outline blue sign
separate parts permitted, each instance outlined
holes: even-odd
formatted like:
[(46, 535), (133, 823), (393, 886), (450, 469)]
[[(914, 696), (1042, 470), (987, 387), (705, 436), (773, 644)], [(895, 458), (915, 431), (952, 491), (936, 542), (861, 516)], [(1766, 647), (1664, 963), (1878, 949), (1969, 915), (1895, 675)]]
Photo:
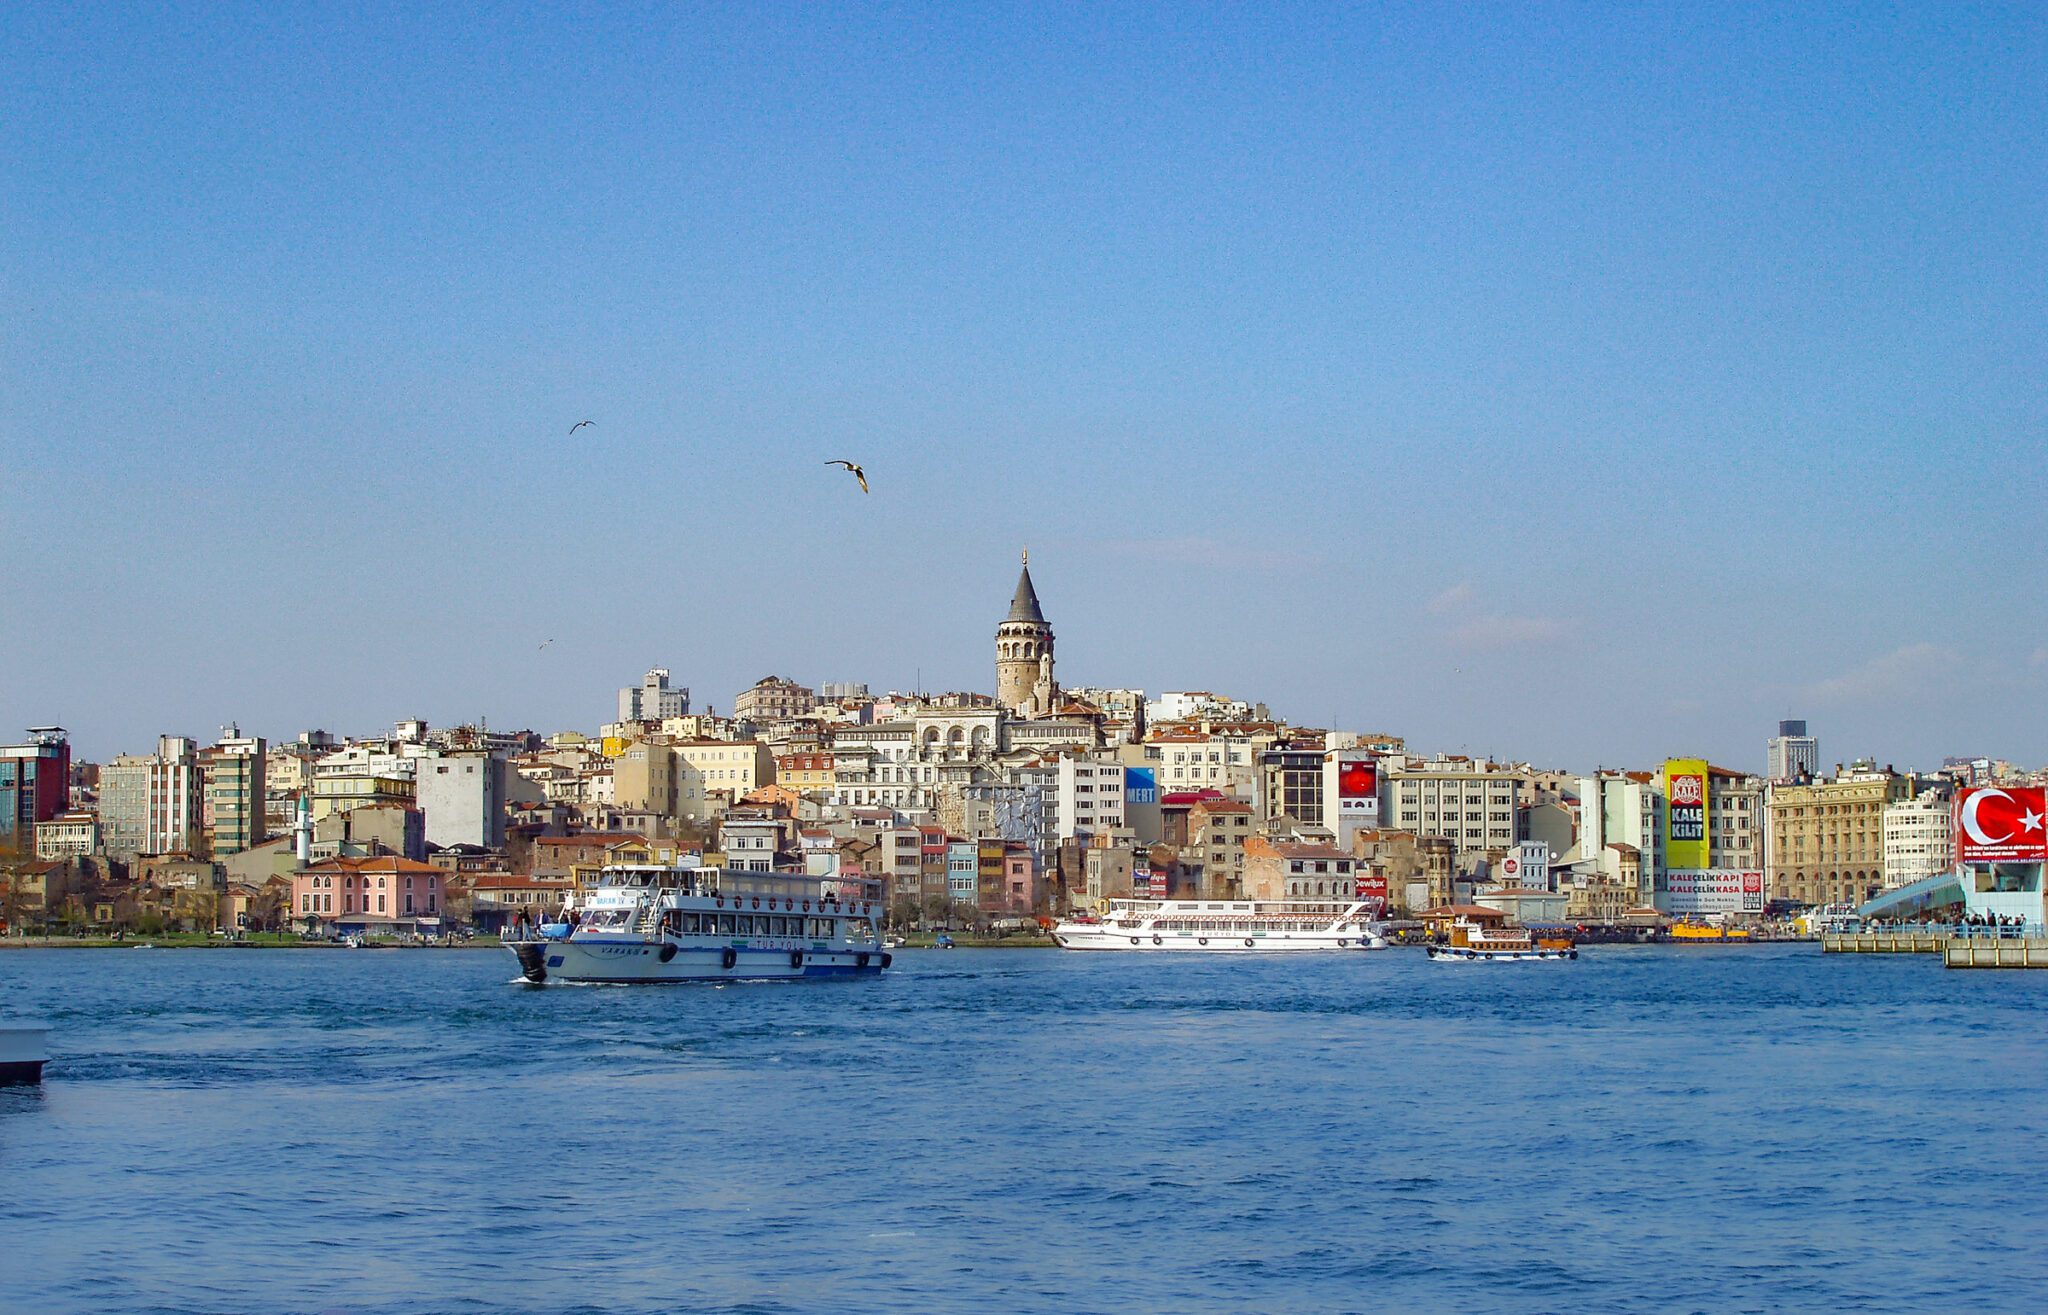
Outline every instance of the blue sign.
[(1156, 804), (1159, 799), (1154, 771), (1148, 768), (1126, 768), (1126, 803), (1131, 804)]

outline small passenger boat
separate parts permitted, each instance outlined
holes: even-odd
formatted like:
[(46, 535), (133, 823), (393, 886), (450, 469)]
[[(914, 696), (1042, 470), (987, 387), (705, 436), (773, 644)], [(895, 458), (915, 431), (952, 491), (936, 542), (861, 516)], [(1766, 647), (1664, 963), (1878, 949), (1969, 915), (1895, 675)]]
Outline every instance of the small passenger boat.
[(576, 905), (576, 919), (564, 932), (505, 940), (527, 982), (621, 983), (758, 980), (879, 975), (893, 957), (881, 946), (879, 883), (869, 878), (818, 878), (804, 873), (633, 865), (607, 866)]
[(1449, 944), (1427, 946), (1427, 955), (1433, 961), (1446, 962), (1543, 961), (1574, 960), (1579, 956), (1576, 948), (1550, 948), (1538, 945), (1526, 930), (1506, 928), (1490, 930), (1460, 917), (1451, 926)]

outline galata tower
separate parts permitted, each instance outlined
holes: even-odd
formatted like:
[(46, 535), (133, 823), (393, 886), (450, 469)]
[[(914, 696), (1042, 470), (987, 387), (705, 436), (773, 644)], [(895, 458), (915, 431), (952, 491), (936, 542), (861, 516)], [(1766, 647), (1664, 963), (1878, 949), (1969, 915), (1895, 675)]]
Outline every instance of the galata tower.
[(1055, 709), (1058, 688), (1053, 679), (1054, 634), (1042, 611), (1028, 570), (1028, 550), (1008, 614), (998, 626), (996, 637), (997, 700), (1012, 713), (1021, 716), (1045, 715)]

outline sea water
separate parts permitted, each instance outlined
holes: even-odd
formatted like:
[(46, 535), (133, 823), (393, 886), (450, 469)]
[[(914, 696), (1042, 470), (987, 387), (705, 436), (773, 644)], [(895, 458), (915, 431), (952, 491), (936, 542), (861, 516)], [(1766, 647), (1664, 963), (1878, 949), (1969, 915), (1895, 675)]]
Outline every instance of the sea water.
[(1271, 957), (959, 950), (903, 952), (882, 980), (717, 986), (523, 988), (499, 951), (20, 950), (0, 952), (0, 1014), (47, 1019), (54, 1057), (42, 1088), (0, 1091), (0, 1303), (5, 1312), (1562, 1311), (2039, 1310), (2047, 1287), (2048, 973), (1945, 971), (1934, 957), (1824, 957), (1812, 946), (1596, 947), (1567, 964), (1437, 965), (1415, 951)]

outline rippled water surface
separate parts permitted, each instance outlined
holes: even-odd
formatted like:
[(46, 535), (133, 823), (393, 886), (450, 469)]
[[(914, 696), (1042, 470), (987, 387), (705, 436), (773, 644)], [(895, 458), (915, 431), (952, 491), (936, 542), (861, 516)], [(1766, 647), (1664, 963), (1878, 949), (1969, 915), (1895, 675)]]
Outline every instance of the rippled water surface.
[(1944, 971), (1931, 957), (1822, 958), (1813, 946), (1596, 948), (1574, 965), (1439, 966), (1412, 951), (1280, 959), (971, 951), (903, 953), (884, 980), (722, 987), (518, 988), (502, 952), (0, 951), (0, 1011), (52, 1021), (54, 1061), (41, 1090), (0, 1090), (0, 1311), (744, 1311), (2039, 1310), (2048, 1281), (2048, 1044), (2042, 1033), (2048, 974)]

